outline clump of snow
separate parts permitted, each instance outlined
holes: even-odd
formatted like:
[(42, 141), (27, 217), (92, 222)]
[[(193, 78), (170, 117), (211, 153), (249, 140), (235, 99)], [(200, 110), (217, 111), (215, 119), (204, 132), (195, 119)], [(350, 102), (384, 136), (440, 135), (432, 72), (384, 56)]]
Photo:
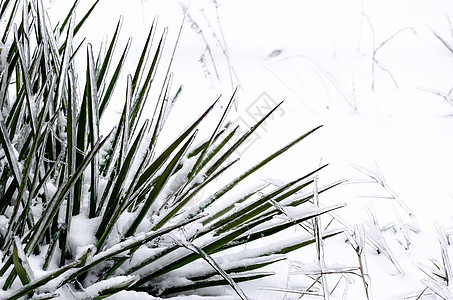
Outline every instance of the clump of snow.
[(68, 242), (70, 247), (74, 253), (75, 257), (79, 257), (83, 255), (89, 247), (96, 244), (95, 232), (100, 221), (100, 219), (98, 218), (89, 219), (88, 217), (83, 214), (81, 214), (72, 217), (71, 222), (71, 229), (68, 235)]
[(138, 276), (118, 276), (116, 277), (115, 277), (97, 282), (91, 285), (86, 288), (81, 292), (74, 293), (75, 299), (81, 299), (94, 298), (98, 296), (99, 296), (102, 291), (116, 286), (117, 285), (130, 281), (138, 280)]
[(0, 234), (4, 236), (6, 234), (8, 226), (9, 219), (4, 215), (0, 215)]
[(50, 181), (47, 181), (46, 183), (46, 187), (45, 187), (47, 191), (47, 194), (50, 200), (53, 196), (54, 196), (57, 191), (58, 188)]
[(151, 300), (162, 299), (160, 298), (154, 297), (145, 292), (127, 291), (122, 291), (120, 292), (115, 294), (107, 298), (110, 300), (125, 300), (123, 299), (132, 300)]

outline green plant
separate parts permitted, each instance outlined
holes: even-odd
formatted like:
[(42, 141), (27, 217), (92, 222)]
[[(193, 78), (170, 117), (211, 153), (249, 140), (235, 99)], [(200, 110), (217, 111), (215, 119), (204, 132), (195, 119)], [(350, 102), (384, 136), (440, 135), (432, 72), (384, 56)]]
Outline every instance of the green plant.
[[(270, 236), (294, 225), (305, 222), (339, 207), (315, 208), (309, 205), (315, 195), (311, 186), (317, 174), (324, 166), (280, 187), (259, 188), (227, 205), (212, 206), (213, 203), (222, 203), (225, 195), (255, 172), (318, 129), (309, 131), (238, 176), (215, 193), (195, 204), (190, 200), (239, 160), (229, 161), (236, 149), (268, 118), (272, 111), (230, 145), (233, 137), (238, 131), (226, 123), (228, 112), (235, 99), (234, 94), (208, 140), (193, 146), (198, 130), (206, 130), (208, 126), (201, 123), (220, 100), (216, 100), (208, 109), (159, 154), (155, 150), (169, 109), (176, 99), (170, 97), (171, 75), (167, 70), (163, 86), (153, 86), (164, 44), (165, 30), (155, 47), (152, 38), (157, 30), (156, 22), (152, 25), (134, 74), (128, 75), (123, 109), (117, 126), (105, 137), (100, 134), (99, 123), (112, 97), (128, 52), (130, 41), (123, 50), (118, 63), (112, 60), (121, 25), (121, 19), (105, 52), (94, 55), (91, 45), (87, 45), (86, 76), (76, 75), (74, 57), (81, 54), (82, 45), (73, 46), (74, 37), (99, 1), (95, 3), (78, 24), (73, 17), (78, 1), (73, 6), (62, 23), (52, 28), (40, 1), (5, 0), (0, 3), (0, 20), (5, 20), (0, 77), (0, 146), (0, 213), (7, 226), (0, 231), (2, 263), (0, 269), (2, 296), (7, 299), (18, 299), (27, 294), (50, 298), (63, 289), (76, 293), (84, 288), (85, 297), (100, 299), (124, 290), (145, 291), (153, 295), (167, 295), (209, 286), (229, 284), (242, 299), (247, 298), (236, 282), (250, 280), (273, 274), (256, 270), (282, 259), (282, 254), (316, 242), (313, 236), (303, 240), (281, 242), (277, 247), (265, 247), (259, 252), (245, 251), (235, 264), (220, 264), (212, 255), (221, 256), (228, 250)], [(70, 235), (75, 229), (72, 225), (76, 217), (91, 225), (93, 245), (82, 250), (71, 244)], [(307, 211), (296, 218), (285, 217), (275, 204), (291, 207), (309, 204)], [(211, 267), (209, 272), (191, 273), (183, 269), (196, 260), (205, 260)], [(155, 110), (150, 120), (141, 120), (146, 101), (154, 102)], [(186, 280), (168, 286), (163, 283), (172, 275)], [(160, 88), (159, 99), (148, 99), (150, 88)], [(30, 267), (31, 256), (40, 262), (38, 266)], [(325, 232), (324, 237), (333, 236), (340, 231)], [(79, 81), (85, 86), (79, 95)], [(318, 191), (330, 189), (334, 184)]]

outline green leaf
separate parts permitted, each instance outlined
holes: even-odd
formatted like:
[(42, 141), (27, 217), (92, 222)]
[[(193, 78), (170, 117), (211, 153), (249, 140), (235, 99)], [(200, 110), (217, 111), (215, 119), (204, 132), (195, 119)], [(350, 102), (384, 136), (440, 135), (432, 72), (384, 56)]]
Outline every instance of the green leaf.
[[(114, 137), (110, 147), (106, 151), (107, 153), (103, 163), (102, 162), (101, 169), (104, 176), (107, 176), (107, 172), (111, 170), (112, 174), (117, 173), (123, 162), (129, 144), (130, 126), (129, 120), (130, 114), (130, 109), (132, 98), (132, 82), (131, 75), (127, 75), (126, 99), (120, 119), (117, 130)], [(109, 188), (104, 191), (103, 199), (101, 199), (102, 205), (99, 205), (101, 208), (108, 194)], [(114, 161), (114, 166), (112, 169), (111, 165)], [(118, 148), (120, 144), (120, 148)]]
[(118, 283), (116, 283), (103, 290), (100, 291), (97, 297), (94, 297), (93, 300), (97, 300), (106, 298), (115, 294), (123, 290), (126, 290), (138, 280), (139, 276), (134, 276), (130, 278), (127, 278)]
[(143, 72), (149, 52), (151, 45), (151, 44), (155, 30), (154, 29), (157, 25), (157, 20), (155, 17), (151, 26), (144, 46), (138, 63), (132, 80), (132, 85), (134, 92), (137, 90), (144, 72)]
[[(77, 127), (77, 149), (80, 150), (76, 152), (76, 167), (79, 167), (82, 163), (86, 155), (82, 152), (86, 150), (86, 139), (87, 117), (87, 101), (86, 97), (84, 97), (80, 106), (78, 122)], [(74, 194), (73, 215), (79, 215), (80, 211), (82, 199), (82, 194), (83, 178), (80, 178), (76, 183), (74, 189)]]
[[(287, 206), (291, 206), (294, 207), (306, 202), (313, 198), (313, 192), (309, 193), (311, 194), (305, 195), (303, 197), (292, 200), (291, 202), (286, 204)], [(322, 193), (335, 187), (345, 182), (346, 181), (342, 180), (326, 186), (320, 189), (319, 188), (318, 194)]]
[[(67, 128), (66, 126), (67, 134), (67, 177), (69, 178), (76, 171), (76, 124), (77, 102), (73, 73), (68, 73), (68, 100), (66, 117), (67, 115)], [(74, 185), (69, 191), (66, 203), (65, 229), (64, 230), (60, 242), (61, 255), (59, 267), (65, 265), (66, 249), (67, 236), (69, 231), (70, 231), (72, 218), (75, 194)]]
[(14, 151), (11, 140), (10, 140), (2, 121), (0, 119), (0, 140), (2, 147), (4, 150), (9, 166), (12, 171), (12, 174), (17, 184), (21, 183), (21, 174), (20, 170), (19, 163), (15, 154)]
[(132, 39), (130, 38), (129, 38), (119, 62), (118, 63), (113, 75), (108, 86), (106, 90), (103, 94), (102, 101), (100, 102), (99, 109), (99, 113), (100, 117), (102, 116), (112, 97), (113, 93), (114, 90), (119, 78), (121, 78), (119, 76), (124, 65), (127, 54), (130, 48), (131, 43)]
[[(207, 140), (195, 146), (193, 150), (192, 150), (188, 153), (187, 157), (190, 158), (194, 157), (200, 154), (207, 145), (209, 141), (209, 139), (207, 139)], [(215, 138), (214, 142), (218, 140), (223, 133), (228, 129), (231, 124), (231, 122), (228, 122)]]
[(8, 7), (11, 2), (11, 0), (6, 0), (1, 2), (0, 11), (0, 19), (2, 19)]
[[(132, 134), (134, 133), (137, 123), (141, 116), (144, 105), (147, 98), (153, 81), (158, 67), (163, 47), (167, 32), (167, 28), (162, 35), (158, 45), (153, 59), (144, 82), (142, 86), (138, 92), (134, 102), (132, 106), (130, 120), (130, 126)], [(133, 82), (134, 92), (136, 87), (134, 84), (135, 79), (134, 77)]]
[[(208, 279), (196, 281), (188, 285), (172, 287), (164, 290), (161, 296), (174, 295), (188, 291), (192, 291), (203, 288), (218, 286), (226, 285), (229, 283), (225, 279), (219, 276)], [(275, 272), (266, 272), (262, 271), (260, 272), (251, 272), (236, 274), (230, 274), (230, 276), (236, 283), (242, 282), (246, 282), (259, 279), (266, 277), (275, 275)], [(142, 290), (146, 291), (149, 289), (144, 289)]]
[[(202, 168), (214, 158), (229, 142), (237, 132), (240, 126), (236, 126), (222, 141), (222, 142), (208, 154), (203, 162), (201, 163), (200, 168)], [(205, 177), (209, 177), (223, 164), (226, 159), (224, 161), (221, 157), (221, 159), (219, 159), (209, 167), (209, 168), (205, 173)]]
[(34, 96), (32, 92), (32, 85), (30, 79), (27, 61), (25, 55), (24, 49), (20, 42), (18, 35), (17, 28), (15, 25), (14, 28), (15, 44), (18, 50), (20, 66), (22, 71), (22, 75), (25, 87), (26, 100), (29, 116), (31, 120), (31, 128), (33, 133), (36, 134), (36, 124), (34, 106), (35, 101)]
[(28, 261), (23, 249), (22, 244), (19, 238), (16, 236), (14, 239), (13, 255), (12, 255), (15, 271), (16, 273), (19, 277), (23, 285), (25, 285), (29, 283), (34, 277), (33, 273), (31, 273), (31, 269), (29, 265)]
[(97, 0), (90, 8), (87, 12), (79, 22), (75, 28), (74, 31), (74, 35), (76, 35), (85, 22), (89, 17), (99, 2), (101, 0)]
[[(167, 113), (166, 109), (167, 107), (168, 99), (167, 95), (170, 88), (171, 82), (171, 78), (170, 78), (164, 82), (162, 90), (157, 102), (155, 108), (152, 119), (151, 120), (151, 124), (154, 125), (154, 128), (149, 145), (149, 150), (153, 153), (157, 143), (158, 137), (163, 126), (165, 121), (165, 117)], [(159, 112), (156, 119), (156, 115), (159, 110)]]
[[(5, 44), (6, 44), (8, 35), (11, 30), (12, 26), (15, 16), (19, 2), (19, 0), (16, 0), (13, 7), (9, 18), (4, 30), (4, 34), (2, 38), (2, 43)], [(10, 2), (10, 0), (3, 1), (0, 13), (0, 19), (4, 20), (3, 19), (3, 14), (5, 13), (6, 9)]]
[[(208, 241), (206, 245), (202, 247), (203, 251), (209, 254), (214, 252), (221, 247), (228, 243), (255, 227), (272, 218), (273, 217), (268, 217), (265, 219), (261, 219), (243, 226), (232, 231), (219, 237), (214, 237)], [(171, 262), (165, 264), (165, 268), (161, 268), (156, 270), (152, 272), (149, 272), (138, 281), (134, 286), (135, 287), (141, 286), (145, 284), (151, 280), (167, 273), (171, 271), (182, 267), (198, 259), (198, 255), (192, 253), (186, 254), (178, 258), (173, 258)], [(157, 257), (152, 260), (147, 259), (143, 262), (136, 265), (132, 267), (125, 271), (126, 274), (129, 274), (138, 270), (144, 267), (148, 264), (154, 261), (157, 261)], [(171, 249), (169, 252), (164, 254), (167, 254), (174, 249)], [(158, 258), (166, 257), (163, 255)]]
[(97, 88), (100, 89), (104, 81), (112, 59), (113, 52), (115, 48), (119, 36), (119, 32), (122, 26), (123, 21), (123, 17), (121, 15), (120, 18), (118, 22), (113, 36), (107, 51), (103, 60), (102, 65), (97, 74)]
[(54, 254), (56, 246), (62, 232), (67, 232), (66, 227), (66, 225), (62, 225), (64, 226), (60, 226), (56, 233), (54, 234), (50, 243), (47, 250), (43, 266), (43, 270), (47, 270)]
[(214, 180), (230, 167), (234, 164), (240, 160), (236, 158), (236, 160), (232, 162), (225, 167), (220, 170), (215, 174), (208, 179), (204, 181), (200, 184), (192, 191), (185, 195), (183, 199), (179, 199), (176, 203), (166, 215), (160, 221), (156, 226), (156, 227), (161, 226), (167, 222), (176, 214), (199, 192), (208, 184)]
[(242, 203), (251, 197), (257, 194), (260, 194), (262, 190), (269, 186), (269, 184), (264, 184), (254, 189), (250, 192), (232, 204), (215, 213), (216, 214), (210, 214), (207, 218), (203, 220), (203, 225), (205, 226), (215, 220), (220, 220), (221, 216), (222, 216), (233, 210), (236, 206), (237, 205)]
[[(99, 121), (98, 100), (96, 79), (94, 62), (92, 48), (91, 44), (88, 44), (87, 51), (87, 59), (88, 63), (87, 70), (87, 76), (86, 93), (87, 97), (88, 119), (90, 143), (93, 146), (99, 138)], [(90, 218), (94, 218), (96, 214), (97, 200), (99, 180), (99, 159), (97, 155), (95, 155), (91, 163), (91, 175), (89, 215)]]
[(229, 158), (239, 146), (257, 130), (262, 123), (264, 123), (267, 118), (272, 115), (273, 112), (277, 110), (280, 105), (284, 102), (281, 102), (277, 105), (260, 120), (240, 137), (219, 159), (214, 163), (206, 173), (207, 175), (208, 176), (214, 172), (216, 168)]
[(60, 28), (60, 34), (62, 34), (66, 26), (73, 15), (74, 15), (76, 7), (77, 7), (80, 1), (81, 0), (75, 0), (72, 7), (71, 8), (67, 14), (65, 19), (61, 25)]
[[(228, 268), (224, 267), (225, 271), (232, 275), (248, 272), (261, 268), (280, 261), (288, 259), (285, 255), (275, 254), (257, 257), (253, 253), (253, 255), (250, 259), (246, 258), (234, 262), (233, 266), (228, 266)], [(192, 281), (197, 281), (204, 280), (208, 279), (214, 275), (215, 275), (215, 272), (209, 272), (205, 274), (196, 274), (196, 276), (191, 276), (187, 277)], [(234, 266), (239, 265), (241, 266)]]
[(57, 79), (58, 80), (57, 89), (54, 101), (55, 108), (56, 107), (60, 106), (60, 102), (63, 96), (63, 91), (66, 79), (70, 61), (73, 36), (74, 21), (72, 18), (67, 31), (67, 35), (65, 43), (66, 45), (64, 49), (63, 56), (61, 62)]

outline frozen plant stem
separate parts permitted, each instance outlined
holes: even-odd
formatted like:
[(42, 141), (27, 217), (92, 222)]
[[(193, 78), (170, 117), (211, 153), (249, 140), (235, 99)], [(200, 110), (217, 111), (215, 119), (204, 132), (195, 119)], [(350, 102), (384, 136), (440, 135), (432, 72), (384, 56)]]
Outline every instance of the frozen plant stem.
[(378, 174), (376, 175), (371, 173), (360, 167), (356, 166), (354, 166), (355, 169), (367, 176), (384, 188), (384, 189), (389, 195), (391, 199), (395, 200), (398, 204), (407, 214), (411, 219), (412, 223), (412, 230), (416, 232), (416, 234), (419, 230), (418, 224), (415, 215), (412, 211), (404, 202), (390, 187), (386, 182), (385, 178), (382, 174)]
[(372, 35), (373, 44), (372, 65), (371, 69), (372, 75), (372, 84), (371, 88), (374, 89), (375, 85), (375, 69), (376, 65), (389, 75), (393, 82), (396, 88), (399, 88), (395, 78), (388, 68), (383, 65), (376, 57), (379, 50), (390, 41), (398, 35), (403, 32), (407, 30), (411, 30), (415, 35), (415, 29), (412, 27), (406, 27), (399, 30), (388, 38), (383, 41), (380, 45), (376, 47), (376, 34), (373, 26), (371, 20), (368, 15), (362, 12), (362, 14), (368, 22)]
[[(318, 261), (320, 267), (321, 275), (321, 282), (323, 290), (323, 296), (325, 300), (329, 300), (329, 292), (326, 277), (324, 273), (325, 266), (324, 255), (324, 243), (322, 237), (321, 216), (319, 215), (314, 218), (314, 230), (316, 242), (317, 255)], [(314, 203), (319, 209), (319, 198), (317, 182), (318, 175), (316, 174), (314, 181)]]
[(352, 235), (345, 231), (345, 233), (349, 242), (353, 248), (357, 255), (359, 266), (361, 276), (366, 296), (368, 300), (371, 300), (370, 286), (370, 282), (367, 282), (366, 278), (369, 278), (367, 268), (364, 249), (365, 249), (365, 230), (363, 225), (359, 226), (355, 225), (354, 228), (354, 234)]

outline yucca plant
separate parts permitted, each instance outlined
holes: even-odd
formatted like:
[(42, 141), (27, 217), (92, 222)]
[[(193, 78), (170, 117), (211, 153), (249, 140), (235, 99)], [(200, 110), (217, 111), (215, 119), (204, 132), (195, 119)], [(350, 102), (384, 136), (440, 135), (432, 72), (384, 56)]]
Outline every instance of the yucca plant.
[[(53, 28), (40, 0), (3, 0), (0, 5), (0, 18), (3, 23), (0, 76), (0, 171), (1, 257), (0, 274), (3, 299), (17, 299), (34, 295), (40, 299), (54, 298), (61, 292), (76, 298), (101, 299), (123, 290), (144, 291), (152, 295), (170, 295), (217, 285), (230, 285), (240, 298), (248, 298), (236, 283), (273, 275), (258, 269), (284, 258), (283, 254), (315, 242), (315, 237), (285, 241), (253, 251), (242, 251), (234, 259), (234, 263), (228, 262), (227, 250), (268, 237), (297, 224), (312, 226), (311, 219), (339, 207), (320, 208), (310, 204), (314, 194), (331, 188), (336, 184), (314, 191), (312, 184), (323, 166), (281, 186), (257, 186), (238, 198), (231, 199), (229, 194), (255, 172), (318, 129), (311, 130), (270, 155), (201, 201), (192, 201), (196, 196), (239, 160), (234, 160), (235, 150), (268, 118), (272, 111), (242, 135), (226, 121), (228, 112), (235, 98), (233, 94), (215, 127), (204, 141), (196, 141), (198, 129), (208, 129), (202, 123), (221, 99), (217, 100), (160, 153), (156, 151), (161, 131), (169, 111), (177, 97), (171, 97), (171, 72), (163, 72), (164, 82), (160, 87), (154, 84), (164, 46), (165, 30), (155, 46), (152, 41), (157, 29), (155, 21), (150, 30), (134, 74), (119, 79), (130, 45), (130, 39), (118, 61), (114, 63), (113, 56), (121, 28), (121, 19), (105, 51), (94, 54), (91, 45), (73, 45), (73, 39), (97, 4), (97, 0), (79, 23), (74, 21), (77, 0), (63, 21)], [(118, 101), (125, 101), (116, 127), (104, 137), (100, 133), (99, 124), (113, 96), (116, 82), (126, 79), (127, 87)], [(86, 48), (86, 75), (76, 74), (74, 56), (83, 54)], [(282, 208), (305, 206), (307, 210), (296, 217), (288, 217)], [(81, 223), (90, 246), (78, 244), (71, 240), (80, 230)], [(155, 109), (151, 116), (142, 115), (146, 101), (154, 103)], [(148, 97), (151, 88), (160, 90), (160, 97), (153, 99)], [(339, 231), (329, 231), (324, 237), (334, 236)]]

